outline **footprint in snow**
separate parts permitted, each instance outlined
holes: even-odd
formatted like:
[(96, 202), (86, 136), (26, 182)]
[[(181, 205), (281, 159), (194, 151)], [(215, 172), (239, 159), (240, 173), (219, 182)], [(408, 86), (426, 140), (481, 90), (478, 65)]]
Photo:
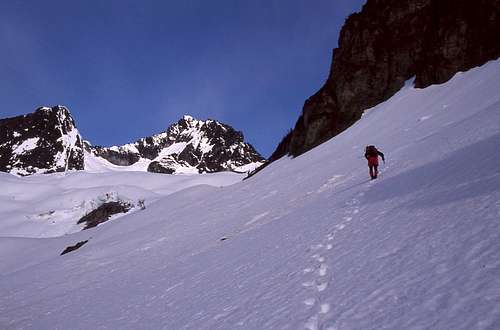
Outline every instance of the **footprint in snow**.
[(328, 268), (326, 264), (321, 264), (318, 271), (319, 276), (323, 276), (322, 277), (326, 275), (327, 273), (327, 268)]
[(326, 303), (325, 303), (320, 306), (320, 312), (321, 314), (325, 314), (329, 312), (330, 310), (330, 304)]
[(328, 284), (329, 283), (326, 282), (316, 285), (316, 288), (318, 292), (322, 292), (323, 291), (327, 288)]
[(315, 285), (315, 282), (313, 281), (306, 281), (308, 282), (304, 282), (303, 281), (302, 286), (307, 287), (311, 287)]
[(305, 325), (305, 329), (310, 330), (318, 330), (318, 316), (315, 315), (308, 320)]
[(325, 261), (325, 258), (320, 255), (316, 254), (312, 256), (313, 259), (321, 263)]
[[(355, 199), (354, 199), (352, 200), (351, 200), (345, 203), (348, 206), (354, 206), (358, 204), (359, 204), (359, 200)], [(375, 181), (373, 180), (369, 181), (371, 182)]]
[(353, 218), (349, 216), (345, 216), (343, 219), (348, 222), (350, 222)]
[(345, 224), (337, 224), (335, 227), (335, 229), (339, 230), (343, 230), (346, 226)]
[(310, 287), (315, 287), (318, 292), (322, 292), (323, 291), (328, 287), (328, 283), (326, 282), (318, 283), (314, 281), (312, 281), (302, 282), (302, 286), (305, 287), (309, 288)]

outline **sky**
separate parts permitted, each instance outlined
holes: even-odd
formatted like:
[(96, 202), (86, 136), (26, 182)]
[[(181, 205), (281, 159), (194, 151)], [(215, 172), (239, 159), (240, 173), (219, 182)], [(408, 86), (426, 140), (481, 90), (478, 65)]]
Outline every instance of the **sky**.
[(329, 73), (332, 49), (336, 47), (340, 29), (349, 14), (360, 10), (365, 0), (265, 0), (239, 1), (231, 0), (137, 1), (133, 0), (83, 1), (38, 1), (0, 0), (0, 119), (33, 112), (39, 106), (65, 105), (69, 108), (83, 137), (93, 144), (107, 146), (124, 144), (163, 131), (186, 113), (200, 119), (215, 119), (228, 124), (243, 132), (247, 141), (252, 144), (267, 158), (300, 115), (304, 101), (321, 87)]

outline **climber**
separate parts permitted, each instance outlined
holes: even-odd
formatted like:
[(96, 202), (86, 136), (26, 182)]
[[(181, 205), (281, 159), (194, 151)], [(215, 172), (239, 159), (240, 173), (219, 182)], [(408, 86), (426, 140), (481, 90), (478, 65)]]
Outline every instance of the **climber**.
[(385, 161), (384, 154), (378, 150), (375, 146), (371, 145), (370, 145), (366, 147), (365, 152), (365, 157), (368, 161), (369, 170), (370, 176), (372, 180), (377, 178), (378, 172), (378, 157), (380, 156), (384, 162), (385, 164)]

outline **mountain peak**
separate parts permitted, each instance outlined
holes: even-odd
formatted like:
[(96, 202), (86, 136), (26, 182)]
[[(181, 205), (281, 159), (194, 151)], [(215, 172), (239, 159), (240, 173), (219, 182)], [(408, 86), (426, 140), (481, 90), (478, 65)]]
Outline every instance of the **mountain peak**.
[(40, 173), (62, 172), (71, 169), (80, 170), (84, 169), (83, 150), (83, 143), (74, 121), (68, 109), (63, 106), (54, 106), (52, 107), (39, 107), (34, 113), (0, 120), (0, 163), (0, 171), (9, 172), (20, 175), (26, 175)]
[(243, 134), (230, 126), (210, 119), (204, 121), (196, 119), (189, 115), (184, 115), (178, 122), (171, 125), (164, 132), (140, 139), (134, 143), (107, 148), (90, 146), (87, 148), (91, 154), (105, 159), (114, 165), (129, 166), (136, 164), (147, 164), (147, 171), (171, 174), (176, 173), (197, 173), (227, 171), (245, 172), (261, 165), (264, 159), (252, 146), (244, 141)]
[(62, 105), (57, 105), (55, 106), (50, 106), (52, 107), (46, 106), (41, 106), (37, 108), (35, 112), (58, 113), (62, 113), (61, 112), (65, 113), (70, 114), (70, 112), (68, 108), (66, 106)]
[(213, 122), (219, 122), (210, 119), (204, 120), (198, 119), (190, 115), (184, 115), (178, 122), (171, 125), (170, 128), (172, 127), (181, 126), (181, 129), (190, 128), (200, 129), (202, 127)]

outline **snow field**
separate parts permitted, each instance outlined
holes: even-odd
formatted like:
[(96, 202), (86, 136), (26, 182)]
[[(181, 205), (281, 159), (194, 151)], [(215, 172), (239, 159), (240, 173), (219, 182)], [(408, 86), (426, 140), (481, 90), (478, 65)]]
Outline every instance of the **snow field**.
[(0, 173), (0, 179), (4, 188), (0, 193), (0, 236), (21, 237), (55, 237), (80, 231), (85, 225), (76, 223), (79, 219), (105, 202), (118, 201), (125, 201), (137, 206), (139, 200), (145, 200), (146, 205), (174, 192), (193, 186), (205, 184), (219, 187), (241, 181), (244, 176), (230, 172), (198, 175), (167, 175), (142, 172), (114, 172), (111, 168), (106, 168), (106, 172), (78, 172), (58, 173), (46, 175), (35, 175), (21, 178), (10, 174)]
[[(411, 87), (411, 82), (387, 102), (367, 111), (361, 120), (345, 132), (296, 159), (284, 158), (272, 164), (251, 179), (225, 187), (196, 185), (160, 196), (143, 211), (128, 214), (119, 219), (86, 231), (54, 238), (22, 238), (0, 237), (0, 327), (7, 329), (32, 328), (219, 329), (496, 329), (500, 324), (500, 169), (500, 60), (454, 77), (449, 83), (420, 90)], [(65, 189), (88, 189), (92, 186), (116, 186), (127, 181), (160, 195), (165, 192), (156, 177), (146, 172), (141, 176), (114, 172), (105, 174), (79, 173), (69, 175), (54, 187), (45, 177), (38, 176), (8, 183), (22, 195), (26, 191), (21, 186), (30, 183), (58, 195)], [(380, 178), (371, 182), (363, 155), (366, 144), (376, 144), (386, 155), (387, 163), (381, 166)], [(90, 241), (79, 250), (60, 257), (63, 247), (86, 239)], [(1, 175), (2, 184), (13, 177)]]

